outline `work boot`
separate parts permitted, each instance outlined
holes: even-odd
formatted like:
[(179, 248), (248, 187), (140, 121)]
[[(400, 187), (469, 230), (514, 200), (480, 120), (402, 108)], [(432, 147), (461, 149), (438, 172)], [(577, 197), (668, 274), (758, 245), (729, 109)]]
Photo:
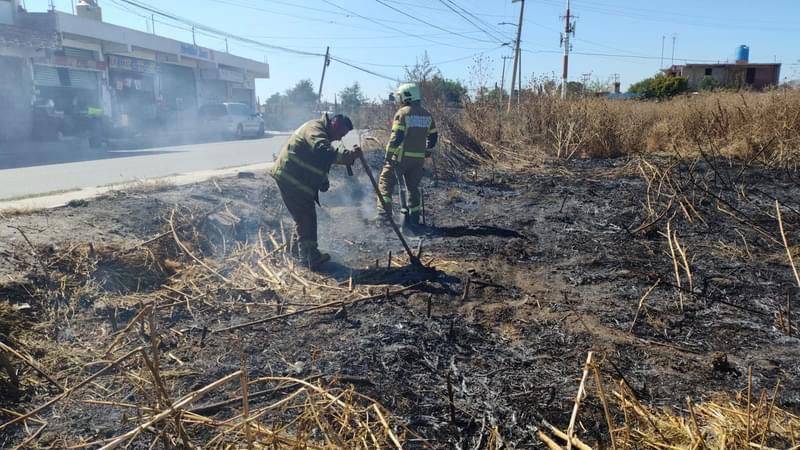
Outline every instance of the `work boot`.
[(315, 242), (301, 242), (299, 247), (300, 257), (300, 263), (308, 267), (313, 271), (317, 270), (318, 268), (331, 259), (330, 255), (319, 251)]
[(404, 232), (407, 232), (411, 234), (418, 234), (424, 232), (423, 227), (420, 223), (420, 215), (417, 211), (416, 213), (410, 213), (404, 216), (403, 228)]

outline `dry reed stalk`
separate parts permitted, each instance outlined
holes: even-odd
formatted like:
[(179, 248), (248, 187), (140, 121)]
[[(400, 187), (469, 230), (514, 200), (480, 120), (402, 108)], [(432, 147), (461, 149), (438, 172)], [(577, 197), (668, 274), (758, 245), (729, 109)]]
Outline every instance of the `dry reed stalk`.
[(17, 446), (11, 450), (19, 450), (32, 448), (28, 445), (35, 441), (48, 425), (49, 424), (45, 423), (39, 427), (36, 431)]
[[(324, 309), (337, 307), (348, 306), (359, 303), (380, 299), (386, 297), (387, 293), (380, 293), (380, 294), (363, 297), (354, 300), (346, 301), (338, 300), (313, 307), (284, 314), (270, 317), (249, 322), (233, 326), (223, 328), (211, 331), (213, 333), (218, 333), (236, 330), (277, 320), (284, 318)], [(424, 283), (420, 282), (394, 291), (388, 292), (389, 296), (395, 296), (416, 288)]]
[(593, 352), (589, 350), (587, 357), (578, 391), (569, 423), (567, 431), (567, 450), (571, 450), (572, 446), (572, 439), (575, 433), (575, 425), (577, 418), (578, 412), (585, 390), (585, 386), (593, 359)]
[[(568, 435), (548, 422), (544, 421), (544, 425), (548, 428), (552, 434), (566, 442), (568, 441)], [(592, 450), (591, 446), (587, 445), (573, 435), (572, 440), (573, 445), (580, 450)]]
[(748, 379), (747, 402), (747, 412), (746, 435), (746, 442), (750, 442), (751, 420), (751, 414), (752, 392), (752, 365), (748, 369)]
[(383, 414), (380, 409), (375, 403), (371, 406), (376, 413), (388, 436), (389, 436), (392, 442), (398, 450), (403, 450), (403, 447), (395, 434), (392, 430)]
[(537, 435), (538, 435), (539, 439), (551, 450), (563, 450), (563, 448), (541, 431), (539, 431)]
[(794, 260), (784, 229), (780, 206), (778, 199), (775, 202), (777, 216), (780, 230), (784, 247), (785, 247), (790, 264), (797, 283), (800, 288), (800, 275), (795, 264)]
[(613, 450), (617, 450), (616, 440), (615, 440), (613, 423), (605, 393), (599, 369), (595, 364), (592, 364), (596, 386), (602, 403), (607, 424), (609, 435)]
[(51, 384), (59, 390), (59, 392), (63, 392), (64, 388), (48, 374), (42, 369), (32, 360), (13, 349), (2, 342), (0, 342), (0, 351), (4, 351), (14, 356), (23, 362), (24, 364), (28, 366), (43, 377)]
[(673, 241), (678, 252), (681, 257), (683, 264), (684, 269), (687, 277), (690, 292), (694, 292), (693, 285), (693, 277), (690, 265), (687, 257), (686, 252), (680, 243), (677, 235), (677, 231), (673, 231)]
[(59, 395), (49, 401), (29, 412), (19, 416), (11, 420), (0, 425), (0, 431), (14, 424), (27, 419), (43, 411), (58, 402), (69, 396), (76, 391), (88, 384), (93, 382), (97, 378), (103, 375), (105, 372), (131, 357), (142, 351), (144, 347), (138, 347), (113, 361), (97, 372), (72, 387), (67, 388)]
[(640, 313), (641, 309), (643, 308), (644, 302), (653, 290), (661, 283), (661, 279), (658, 279), (655, 284), (650, 287), (641, 298), (638, 304), (638, 306), (633, 320), (628, 333), (632, 333)]
[(683, 312), (683, 305), (684, 305), (681, 279), (678, 262), (675, 249), (672, 238), (671, 225), (671, 219), (667, 221), (667, 231), (666, 235), (671, 256), (673, 264), (675, 279), (676, 277), (676, 284), (678, 288), (679, 304), (680, 311)]
[(213, 274), (220, 278), (224, 283), (230, 283), (230, 281), (224, 276), (209, 266), (204, 262), (195, 256), (181, 241), (177, 234), (174, 224), (174, 217), (175, 211), (173, 208), (168, 222), (174, 239), (177, 245), (192, 259)]
[(176, 402), (167, 409), (152, 417), (144, 423), (129, 431), (121, 435), (111, 439), (107, 444), (100, 448), (100, 450), (109, 450), (117, 447), (163, 419), (179, 411), (180, 409), (202, 397), (210, 391), (241, 375), (241, 371), (237, 371), (222, 378), (198, 390), (191, 392)]

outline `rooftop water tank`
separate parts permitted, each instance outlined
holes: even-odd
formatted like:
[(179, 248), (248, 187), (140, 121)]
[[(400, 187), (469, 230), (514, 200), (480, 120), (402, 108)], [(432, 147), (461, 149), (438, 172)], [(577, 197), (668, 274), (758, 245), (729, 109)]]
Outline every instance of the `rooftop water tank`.
[(749, 47), (746, 45), (741, 45), (737, 47), (735, 60), (737, 64), (745, 64), (749, 62)]

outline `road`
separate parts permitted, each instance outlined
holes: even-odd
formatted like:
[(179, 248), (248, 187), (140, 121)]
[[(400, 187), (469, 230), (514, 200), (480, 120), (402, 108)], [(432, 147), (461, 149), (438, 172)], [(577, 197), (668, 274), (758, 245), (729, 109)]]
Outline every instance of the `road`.
[(287, 139), (288, 135), (277, 135), (263, 139), (208, 143), (136, 150), (91, 150), (77, 143), (72, 149), (67, 146), (22, 151), (18, 149), (0, 149), (0, 200), (25, 197), (92, 187), (126, 183), (133, 181), (225, 168), (271, 162)]

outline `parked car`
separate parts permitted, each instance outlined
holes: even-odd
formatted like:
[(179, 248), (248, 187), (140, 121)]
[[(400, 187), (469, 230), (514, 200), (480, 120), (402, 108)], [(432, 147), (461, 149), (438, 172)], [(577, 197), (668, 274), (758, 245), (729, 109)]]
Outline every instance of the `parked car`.
[(248, 137), (263, 137), (265, 132), (265, 123), (260, 113), (254, 113), (250, 107), (243, 103), (225, 103), (208, 104), (199, 108), (198, 113), (200, 131), (210, 136), (226, 139), (232, 138), (241, 139)]

